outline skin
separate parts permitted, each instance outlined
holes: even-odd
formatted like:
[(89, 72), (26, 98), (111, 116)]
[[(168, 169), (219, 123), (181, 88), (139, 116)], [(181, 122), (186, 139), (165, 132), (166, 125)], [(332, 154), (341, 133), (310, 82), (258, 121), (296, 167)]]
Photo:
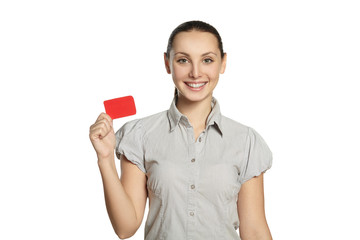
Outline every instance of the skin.
[[(219, 80), (219, 74), (225, 72), (226, 62), (226, 54), (222, 60), (220, 51), (217, 45), (217, 38), (208, 32), (190, 31), (192, 32), (182, 32), (177, 35), (173, 42), (173, 47), (168, 58), (164, 53), (165, 66), (168, 73), (172, 75), (173, 81), (178, 91), (178, 96), (177, 107), (180, 112), (187, 116), (194, 129), (195, 140), (205, 128), (207, 118), (211, 111), (211, 106), (212, 94)], [(205, 83), (204, 87), (200, 90), (190, 88), (186, 83)]]
[[(172, 75), (173, 81), (178, 91), (177, 109), (187, 117), (194, 128), (195, 140), (206, 127), (206, 120), (211, 111), (211, 103), (213, 91), (218, 83), (220, 74), (224, 73), (226, 66), (226, 55), (222, 58), (218, 47), (217, 38), (210, 33), (195, 31), (177, 33), (173, 43), (173, 47), (169, 56), (164, 55), (166, 71)], [(108, 214), (116, 234), (122, 239), (131, 237), (141, 225), (144, 215), (147, 197), (146, 176), (138, 167), (127, 160), (125, 156), (121, 156), (121, 179), (117, 175), (114, 158), (115, 138), (112, 120), (107, 114), (101, 113), (96, 121), (90, 128), (90, 139), (97, 154), (99, 167), (103, 182), (105, 199)], [(263, 174), (244, 183), (238, 195), (238, 213), (240, 221), (239, 233), (242, 240), (267, 240), (272, 239), (265, 217), (264, 203)], [(198, 88), (189, 87), (188, 83), (205, 83), (204, 87)]]
[(120, 180), (115, 166), (114, 153), (116, 140), (114, 132), (112, 119), (106, 113), (101, 113), (96, 121), (90, 128), (89, 136), (98, 157), (98, 164), (102, 178), (103, 184), (105, 201), (108, 214), (114, 230), (120, 239), (124, 239), (133, 236), (141, 224), (144, 214), (147, 197), (146, 180), (146, 175), (133, 164), (124, 157), (121, 158), (121, 176)]

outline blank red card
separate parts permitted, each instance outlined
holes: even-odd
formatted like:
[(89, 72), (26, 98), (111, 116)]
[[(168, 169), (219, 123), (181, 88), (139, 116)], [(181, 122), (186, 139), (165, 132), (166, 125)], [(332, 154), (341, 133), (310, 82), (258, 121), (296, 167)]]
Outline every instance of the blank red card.
[(104, 101), (105, 110), (108, 115), (113, 119), (121, 118), (124, 117), (136, 114), (136, 109), (134, 101), (134, 98), (131, 96), (125, 96), (127, 97), (122, 97), (108, 100)]

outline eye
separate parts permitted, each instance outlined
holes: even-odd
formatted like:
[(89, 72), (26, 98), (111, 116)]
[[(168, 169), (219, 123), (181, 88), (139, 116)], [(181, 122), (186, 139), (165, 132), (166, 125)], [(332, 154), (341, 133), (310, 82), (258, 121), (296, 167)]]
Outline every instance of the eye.
[(176, 61), (181, 64), (186, 63), (189, 61), (185, 58), (181, 58)]
[(214, 60), (210, 58), (206, 58), (202, 61), (205, 63), (212, 63), (213, 61)]

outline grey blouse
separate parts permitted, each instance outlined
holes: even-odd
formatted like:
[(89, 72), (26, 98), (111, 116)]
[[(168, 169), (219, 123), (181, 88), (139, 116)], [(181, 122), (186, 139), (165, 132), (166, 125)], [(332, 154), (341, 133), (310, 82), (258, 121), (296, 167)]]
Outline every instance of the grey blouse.
[(221, 115), (218, 102), (213, 97), (212, 104), (212, 110), (207, 120), (206, 128), (195, 142), (193, 129), (186, 116), (182, 115), (176, 107), (174, 99), (169, 110), (144, 118), (127, 122), (116, 134), (116, 154), (119, 159), (122, 154), (146, 174), (149, 203), (149, 211), (145, 225), (145, 240), (175, 240), (184, 239), (191, 240), (240, 239), (237, 231), (239, 223), (237, 208), (237, 197), (242, 184), (253, 177), (259, 175), (269, 169), (272, 163), (272, 154), (262, 137), (253, 129), (243, 125)]

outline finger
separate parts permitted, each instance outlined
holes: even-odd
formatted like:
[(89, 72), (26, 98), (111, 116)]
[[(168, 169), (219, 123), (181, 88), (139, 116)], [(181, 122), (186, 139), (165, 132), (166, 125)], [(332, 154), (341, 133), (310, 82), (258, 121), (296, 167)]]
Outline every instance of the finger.
[(104, 120), (99, 120), (101, 121), (94, 124), (90, 127), (90, 133), (98, 129), (102, 129), (104, 134), (103, 136), (106, 136), (112, 129), (112, 128), (109, 123), (108, 123), (106, 119), (102, 119)]
[(97, 121), (104, 119), (108, 119), (106, 120), (110, 123), (111, 127), (113, 125), (113, 121), (111, 117), (107, 114), (103, 112), (98, 116), (98, 117), (96, 121)]
[(113, 126), (113, 120), (109, 115), (105, 113), (104, 116), (107, 120), (109, 123), (112, 128)]
[(94, 128), (96, 129), (92, 129), (92, 131), (90, 133), (90, 139), (92, 140), (103, 139), (106, 135), (107, 134), (104, 129), (105, 128)]
[(98, 124), (102, 122), (105, 122), (107, 126), (109, 126), (111, 128), (113, 127), (112, 120), (110, 116), (105, 113), (101, 113), (95, 123), (91, 126), (90, 125), (90, 129), (92, 126), (96, 126)]
[(97, 121), (98, 121), (105, 118), (105, 114), (107, 113), (102, 112), (102, 114), (101, 112), (96, 120)]
[(111, 117), (107, 114), (104, 114), (104, 121), (105, 119), (109, 127), (110, 125), (112, 128), (113, 124), (113, 121)]
[(95, 127), (102, 126), (109, 130), (111, 129), (111, 125), (107, 119), (102, 119), (97, 121), (92, 125), (91, 125), (90, 129)]

